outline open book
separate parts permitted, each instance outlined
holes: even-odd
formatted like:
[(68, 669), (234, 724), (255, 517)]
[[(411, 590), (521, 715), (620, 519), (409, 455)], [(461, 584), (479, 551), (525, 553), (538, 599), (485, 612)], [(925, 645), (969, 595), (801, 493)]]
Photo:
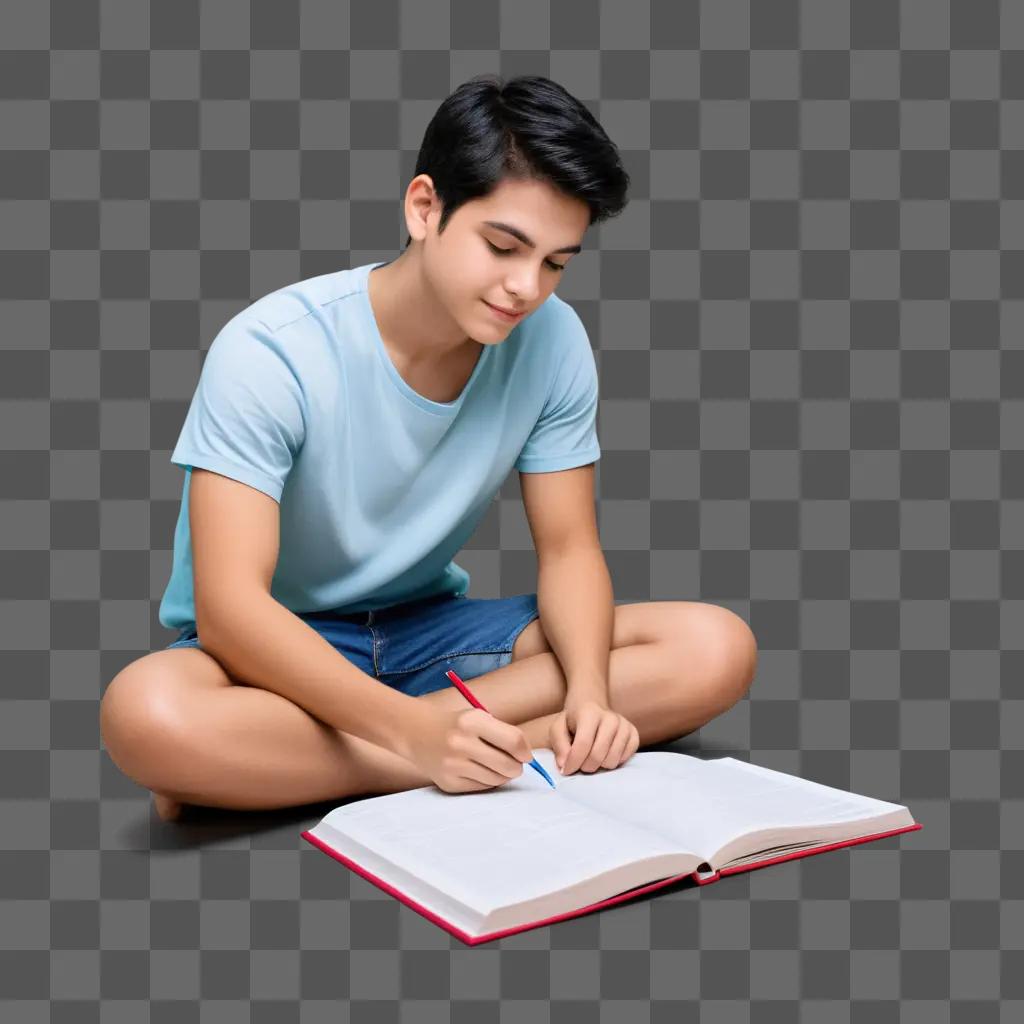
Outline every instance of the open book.
[(618, 903), (691, 876), (699, 885), (716, 881), (720, 876), (921, 828), (905, 806), (862, 796), (728, 757), (706, 760), (674, 752), (638, 752), (617, 769), (561, 776), (548, 747), (532, 751), (556, 783), (554, 790), (532, 769), (494, 789), (453, 794), (432, 786), (357, 800), (334, 809), (300, 836), (471, 946)]

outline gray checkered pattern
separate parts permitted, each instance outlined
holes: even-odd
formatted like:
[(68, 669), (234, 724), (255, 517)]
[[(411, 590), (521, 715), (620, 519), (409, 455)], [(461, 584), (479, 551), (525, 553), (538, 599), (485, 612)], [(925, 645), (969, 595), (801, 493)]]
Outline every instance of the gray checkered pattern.
[[(1024, 8), (1017, 0), (759, 0), (572, 2), (203, 0), (8, 0), (0, 5), (0, 674), (0, 1018), (7, 1024), (446, 1022), (826, 1022), (1007, 1024), (1024, 1018), (1024, 476)], [(237, 309), (291, 281), (395, 255), (405, 237), (399, 206), (426, 122), (444, 96), (473, 73), (547, 73), (587, 102), (623, 151), (635, 185), (625, 214), (593, 231), (559, 287), (590, 328), (601, 376), (600, 525), (618, 602), (698, 598), (730, 607), (751, 622), (760, 643), (760, 669), (749, 697), (674, 749), (728, 755), (910, 805), (923, 831), (761, 870), (470, 949), (299, 839), (319, 814), (211, 815), (185, 827), (155, 821), (145, 792), (121, 775), (102, 751), (96, 711), (103, 688), (124, 665), (172, 639), (157, 623), (183, 475), (168, 461), (211, 338)], [(478, 597), (533, 589), (535, 562), (513, 477), (462, 557)]]

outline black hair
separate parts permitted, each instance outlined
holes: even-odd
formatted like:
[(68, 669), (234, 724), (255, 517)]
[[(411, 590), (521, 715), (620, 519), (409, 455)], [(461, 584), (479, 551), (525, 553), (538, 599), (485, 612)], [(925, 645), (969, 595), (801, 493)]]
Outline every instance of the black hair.
[(545, 180), (568, 195), (588, 204), (591, 225), (618, 215), (626, 205), (630, 178), (623, 166), (617, 149), (588, 108), (553, 80), (542, 76), (517, 76), (505, 82), (497, 74), (483, 74), (464, 82), (441, 103), (425, 130), (413, 175), (429, 174), (443, 206), (437, 232), (442, 233), (449, 219), (464, 202), (486, 196), (506, 178)]

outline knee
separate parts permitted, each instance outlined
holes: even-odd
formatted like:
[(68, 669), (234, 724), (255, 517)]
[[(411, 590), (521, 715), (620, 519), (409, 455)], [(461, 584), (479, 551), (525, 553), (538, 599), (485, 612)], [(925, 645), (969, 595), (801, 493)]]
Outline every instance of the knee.
[[(686, 630), (679, 633), (685, 637), (685, 649), (676, 652), (676, 658), (695, 666), (709, 697), (724, 710), (741, 700), (748, 692), (756, 674), (758, 651), (756, 639), (749, 625), (741, 616), (722, 606), (704, 603), (698, 612), (688, 613), (697, 616), (698, 621), (690, 621)], [(693, 673), (682, 673), (689, 687), (693, 685)]]
[(724, 618), (720, 643), (721, 650), (723, 686), (738, 700), (748, 693), (756, 673), (758, 658), (758, 649), (755, 635), (747, 622), (740, 616), (730, 610), (722, 608)]
[(112, 760), (124, 774), (148, 789), (160, 789), (168, 777), (167, 766), (181, 757), (183, 734), (170, 682), (162, 671), (144, 657), (123, 668), (107, 686), (100, 705), (100, 731), (104, 746)]

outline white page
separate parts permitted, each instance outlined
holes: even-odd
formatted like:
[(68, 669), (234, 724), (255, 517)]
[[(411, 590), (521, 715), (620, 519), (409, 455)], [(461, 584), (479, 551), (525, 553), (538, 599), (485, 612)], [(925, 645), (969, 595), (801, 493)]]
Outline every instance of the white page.
[(731, 839), (766, 828), (818, 825), (857, 820), (890, 812), (901, 807), (726, 757), (706, 760), (674, 752), (640, 752), (616, 769), (559, 777), (558, 783), (570, 799), (617, 819), (654, 830), (708, 861)]
[(714, 806), (714, 813), (702, 820), (700, 830), (702, 849), (712, 855), (737, 837), (764, 829), (811, 827), (868, 819), (899, 809), (898, 805), (853, 793), (727, 757), (707, 762), (707, 798)]
[(677, 853), (679, 848), (667, 838), (566, 799), (562, 792), (566, 779), (558, 774), (552, 750), (538, 747), (533, 753), (557, 783), (554, 790), (530, 767), (521, 776), (493, 790), (454, 794), (430, 786), (357, 801), (331, 811), (323, 820), (329, 827), (349, 836), (388, 861), (482, 913), (567, 888), (587, 878), (648, 857)]
[(636, 752), (629, 760), (615, 769), (553, 777), (568, 798), (619, 821), (656, 831), (678, 849), (692, 852), (703, 860), (708, 856), (705, 826), (708, 818), (716, 814), (716, 805), (707, 792), (706, 762), (693, 756), (664, 751)]

